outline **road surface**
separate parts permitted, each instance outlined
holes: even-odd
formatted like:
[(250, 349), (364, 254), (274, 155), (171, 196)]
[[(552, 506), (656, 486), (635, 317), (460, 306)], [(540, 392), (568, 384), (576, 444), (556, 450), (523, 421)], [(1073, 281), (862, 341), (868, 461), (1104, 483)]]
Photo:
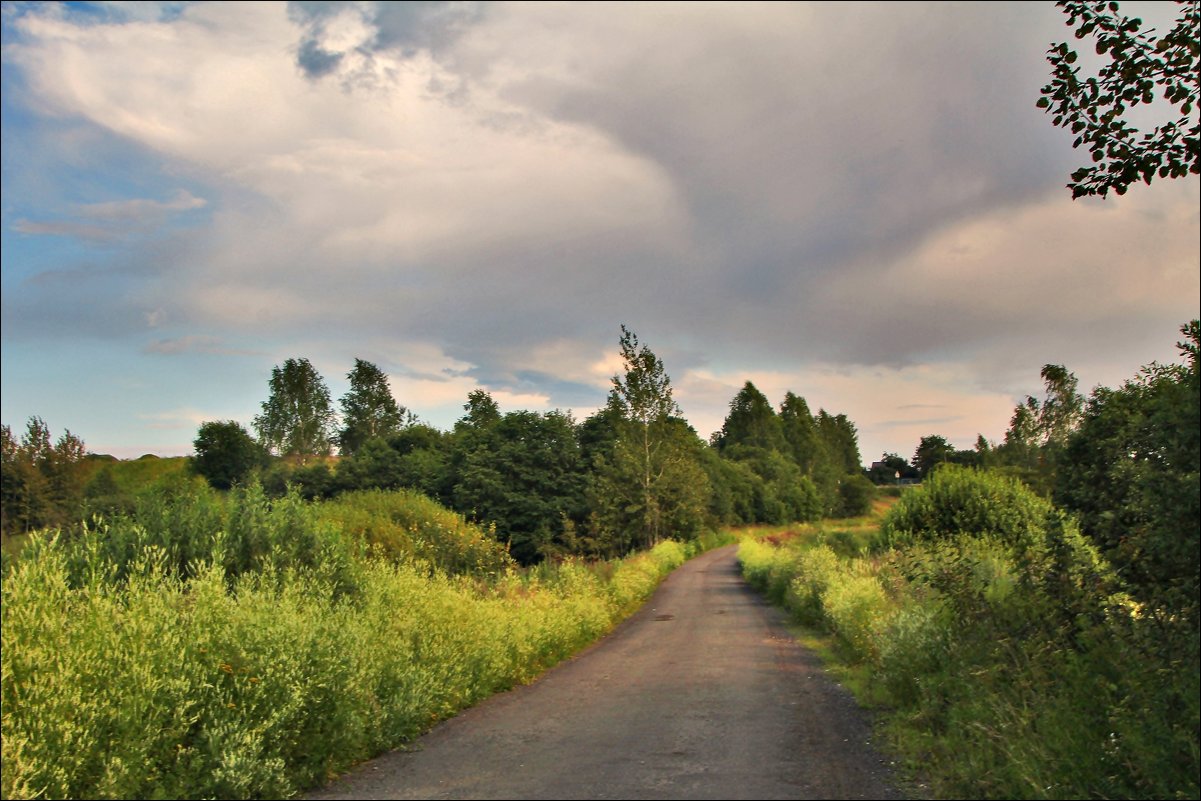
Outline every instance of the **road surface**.
[(707, 799), (904, 798), (881, 756), (870, 747), (870, 723), (847, 692), (824, 675), (816, 656), (799, 646), (785, 629), (783, 612), (769, 605), (740, 578), (734, 545), (696, 557), (668, 577), (642, 609), (599, 642), (530, 684), (495, 696), (441, 724), (403, 750), (385, 754), (306, 797), (316, 799), (438, 798), (455, 799)]

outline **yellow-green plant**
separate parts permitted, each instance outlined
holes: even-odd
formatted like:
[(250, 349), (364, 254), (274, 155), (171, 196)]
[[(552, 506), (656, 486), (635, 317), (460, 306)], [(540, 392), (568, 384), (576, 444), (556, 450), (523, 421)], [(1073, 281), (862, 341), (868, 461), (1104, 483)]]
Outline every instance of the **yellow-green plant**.
[[(438, 548), (471, 569), (455, 576), (422, 560), (364, 558), (344, 541), (336, 519), (295, 498), (271, 505), (253, 494), (216, 508), (183, 500), (184, 510), (162, 509), (162, 517), (189, 526), (189, 543), (210, 542), (210, 554), (179, 564), (180, 551), (163, 547), (149, 531), (128, 521), (69, 540), (42, 534), (8, 566), (4, 579), (0, 695), (3, 722), (1, 795), (13, 798), (54, 797), (283, 797), (403, 741), (491, 693), (525, 681), (604, 633), (652, 592), (659, 580), (683, 561), (685, 549), (674, 541), (603, 567), (573, 561), (526, 573), (476, 547), (452, 531)], [(366, 497), (394, 522), (395, 498)], [(124, 538), (113, 548), (102, 537), (113, 529)], [(205, 521), (218, 521), (222, 529), (205, 534)], [(488, 565), (504, 565), (496, 576), (488, 575)]]

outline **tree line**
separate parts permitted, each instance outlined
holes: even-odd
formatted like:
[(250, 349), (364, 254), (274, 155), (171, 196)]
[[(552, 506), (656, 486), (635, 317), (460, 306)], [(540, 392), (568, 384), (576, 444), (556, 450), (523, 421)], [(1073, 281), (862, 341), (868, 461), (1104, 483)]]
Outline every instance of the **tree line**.
[(671, 537), (694, 537), (707, 527), (753, 523), (784, 523), (834, 515), (860, 514), (868, 508), (874, 489), (861, 474), (856, 427), (843, 415), (811, 414), (803, 398), (788, 392), (778, 412), (749, 381), (733, 400), (723, 428), (706, 443), (682, 417), (663, 361), (623, 325), (619, 342), (623, 371), (613, 377), (606, 404), (579, 423), (569, 412), (501, 411), (490, 393), (482, 389), (469, 392), (462, 416), (448, 432), (420, 421), (393, 398), (385, 373), (372, 363), (356, 358), (338, 414), (323, 378), (306, 358), (289, 359), (272, 370), (268, 396), (250, 431), (234, 421), (204, 422), (195, 441), (194, 467), (215, 487), (225, 488), (257, 478), (269, 493), (283, 493), (290, 484), (308, 498), (327, 498), (352, 490), (414, 488), (488, 526), (523, 564), (564, 555), (617, 556)]
[(0, 531), (9, 532), (67, 525), (77, 513), (83, 502), (87, 475), (84, 462), (86, 451), (83, 441), (67, 429), (55, 442), (45, 421), (35, 416), (28, 420), (25, 432), (18, 438), (7, 424), (0, 427)]
[(1062, 365), (1048, 364), (1043, 367), (1044, 397), (1028, 396), (1016, 406), (1001, 444), (991, 443), (980, 434), (973, 449), (958, 450), (939, 434), (922, 437), (910, 463), (890, 453), (874, 468), (873, 477), (889, 483), (893, 467), (906, 476), (928, 477), (949, 464), (988, 469), (1014, 477), (1077, 518), (1083, 530), (1115, 568), (1143, 597), (1195, 615), (1201, 583), (1198, 528), (1201, 512), (1201, 385), (1197, 358), (1201, 347), (1201, 322), (1193, 320), (1181, 327), (1180, 364), (1149, 364), (1118, 388), (1096, 387), (1087, 398), (1079, 392), (1077, 377)]

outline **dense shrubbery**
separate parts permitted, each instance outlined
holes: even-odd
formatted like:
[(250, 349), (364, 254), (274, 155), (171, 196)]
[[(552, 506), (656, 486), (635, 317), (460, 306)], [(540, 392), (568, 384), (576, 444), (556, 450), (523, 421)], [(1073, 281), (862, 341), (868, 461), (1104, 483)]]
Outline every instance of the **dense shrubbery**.
[(1008, 478), (944, 466), (921, 489), (906, 492), (885, 520), (874, 556), (835, 553), (828, 531), (795, 538), (785, 548), (745, 539), (739, 551), (747, 580), (784, 602), (800, 621), (831, 631), (848, 660), (868, 667), (875, 698), (893, 708), (890, 727), (894, 739), (946, 797), (1196, 797), (1198, 790), (1199, 661), (1197, 631), (1190, 626), (1143, 613), (1093, 547), (1049, 503)]
[(3, 797), (283, 797), (400, 742), (490, 693), (522, 682), (599, 636), (646, 598), (663, 576), (708, 542), (685, 546), (669, 541), (620, 561), (595, 565), (569, 561), (519, 573), (505, 552), (484, 532), (415, 493), (364, 493), (324, 504), (307, 503), (294, 494), (272, 502), (254, 485), (225, 496), (206, 489), (161, 493), (144, 499), (135, 518), (118, 518), (75, 535), (40, 533), (6, 569), (3, 584)]

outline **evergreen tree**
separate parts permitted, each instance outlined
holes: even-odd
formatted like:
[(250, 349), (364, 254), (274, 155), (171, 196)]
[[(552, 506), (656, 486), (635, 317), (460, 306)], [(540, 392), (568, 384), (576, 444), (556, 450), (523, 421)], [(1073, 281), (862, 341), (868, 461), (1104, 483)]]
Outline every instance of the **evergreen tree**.
[(717, 444), (722, 451), (735, 446), (758, 448), (770, 451), (782, 451), (787, 448), (780, 421), (767, 398), (748, 380), (743, 388), (730, 403), (730, 411), (724, 422)]
[(797, 396), (791, 392), (787, 392), (781, 405), (779, 418), (787, 453), (807, 476), (813, 476), (820, 463), (825, 460), (825, 450), (821, 439), (818, 435), (815, 422), (804, 398)]
[(3, 511), (3, 532), (8, 533), (63, 525), (77, 518), (82, 508), (86, 471), (84, 442), (67, 430), (53, 446), (49, 428), (42, 418), (34, 416), (28, 420), (25, 434), (18, 442), (6, 424), (0, 433), (2, 457), (0, 464), (0, 505)]
[(912, 461), (913, 466), (924, 481), (938, 466), (950, 462), (955, 451), (948, 441), (943, 437), (938, 435), (930, 435), (921, 438)]

